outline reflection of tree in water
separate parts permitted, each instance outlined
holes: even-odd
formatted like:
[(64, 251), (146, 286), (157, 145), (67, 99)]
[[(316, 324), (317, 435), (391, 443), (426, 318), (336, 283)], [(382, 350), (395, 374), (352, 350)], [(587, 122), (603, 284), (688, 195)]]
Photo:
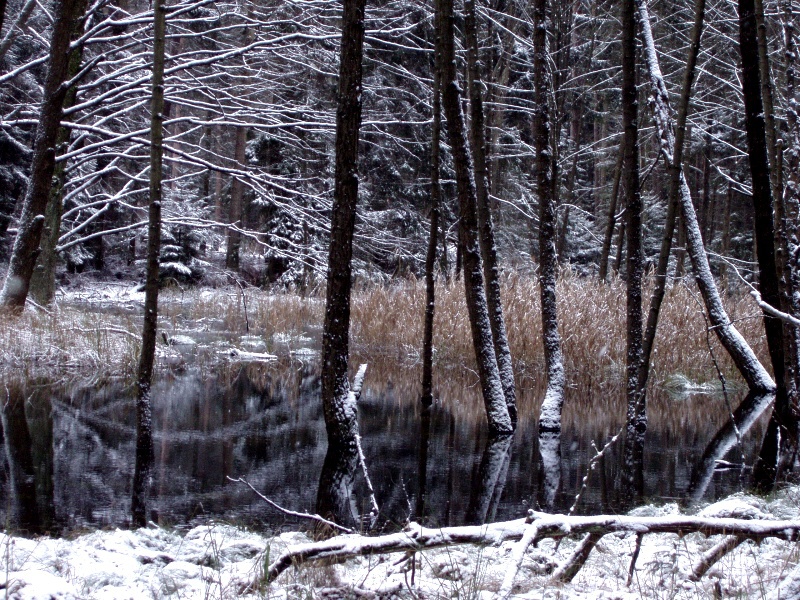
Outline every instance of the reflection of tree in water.
[[(358, 463), (358, 453), (356, 444), (348, 444), (338, 445), (330, 442), (325, 458), (321, 472), (317, 496), (316, 512), (323, 517), (345, 527), (353, 527), (357, 525), (359, 520), (355, 499), (352, 492)], [(318, 531), (319, 535), (327, 536), (328, 532)]]
[(53, 424), (51, 407), (47, 387), (30, 394), (19, 384), (12, 383), (5, 386), (6, 396), (1, 412), (6, 456), (10, 481), (10, 490), (13, 503), (13, 523), (22, 531), (33, 534), (51, 530), (55, 523), (55, 514), (53, 492)]
[(728, 420), (718, 431), (708, 444), (702, 456), (693, 469), (690, 484), (686, 492), (686, 499), (690, 501), (700, 500), (704, 495), (711, 481), (718, 463), (734, 445), (741, 442), (741, 438), (745, 435), (774, 399), (774, 394), (758, 394), (751, 391), (733, 413), (733, 418)]
[(504, 489), (511, 457), (513, 434), (490, 436), (487, 440), (478, 471), (477, 480), (473, 482), (470, 500), (465, 519), (465, 524), (483, 524), (494, 520), (497, 508)]

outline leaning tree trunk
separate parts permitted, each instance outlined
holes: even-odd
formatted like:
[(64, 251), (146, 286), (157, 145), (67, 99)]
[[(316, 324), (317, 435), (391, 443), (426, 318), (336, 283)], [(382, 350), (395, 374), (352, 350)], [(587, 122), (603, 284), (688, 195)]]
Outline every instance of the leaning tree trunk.
[(695, 16), (681, 95), (678, 108), (672, 164), (668, 165), (669, 177), (668, 208), (664, 232), (655, 277), (655, 283), (650, 302), (643, 342), (643, 355), (639, 377), (642, 393), (646, 395), (646, 388), (649, 375), (650, 361), (656, 335), (661, 305), (665, 294), (668, 267), (676, 221), (686, 125), (692, 86), (695, 74), (696, 61), (699, 52), (704, 20), (705, 0), (695, 0)]
[(600, 281), (605, 283), (607, 279), (609, 261), (617, 215), (620, 182), (622, 171), (623, 153), (621, 147), (620, 149), (614, 171), (614, 176), (611, 195), (608, 209), (606, 226), (599, 264), (599, 277)]
[(455, 172), (459, 205), (459, 245), (464, 275), (465, 293), (480, 382), (489, 424), (490, 433), (509, 433), (513, 431), (514, 425), (509, 414), (496, 359), (485, 291), (478, 237), (478, 226), (476, 208), (477, 203), (471, 156), (466, 141), (466, 131), (461, 106), (461, 91), (458, 84), (455, 57), (453, 0), (438, 0), (437, 7), (441, 29), (440, 38), (442, 63), (443, 107), (447, 122)]
[(45, 219), (44, 215), (50, 192), (55, 165), (56, 142), (63, 113), (63, 106), (68, 87), (65, 83), (68, 75), (70, 55), (68, 51), (72, 32), (83, 15), (85, 4), (84, 0), (57, 0), (52, 11), (54, 20), (50, 48), (49, 63), (43, 91), (43, 97), (36, 132), (30, 178), (6, 277), (0, 297), (0, 304), (19, 312), (24, 308), (34, 267), (39, 253), (39, 245)]
[(154, 13), (153, 71), (151, 101), (151, 130), (148, 240), (144, 314), (141, 350), (137, 378), (136, 427), (136, 452), (131, 505), (132, 524), (142, 528), (147, 523), (147, 508), (153, 456), (151, 390), (152, 375), (154, 364), (158, 309), (159, 261), (161, 230), (164, 88), (165, 41), (166, 19), (165, 0), (154, 0)]
[[(322, 352), (322, 402), (328, 440), (328, 455), (334, 453), (348, 464), (336, 481), (339, 489), (349, 489), (353, 482), (355, 463), (358, 459), (357, 447), (358, 425), (354, 394), (350, 390), (348, 373), (351, 281), (352, 269), (351, 263), (358, 189), (357, 163), (359, 134), (361, 118), (361, 95), (365, 0), (345, 0), (343, 10), (338, 99), (336, 122), (336, 146), (334, 196), (332, 211)], [(331, 508), (329, 489), (333, 487), (324, 485), (327, 472), (323, 471), (317, 502), (317, 509), (324, 517), (339, 520), (348, 518), (343, 507)]]
[(499, 270), (488, 188), (487, 171), (485, 124), (479, 64), (475, 0), (464, 0), (464, 27), (467, 46), (467, 77), (470, 96), (472, 149), (473, 153), (477, 215), (487, 303), (496, 359), (509, 415), (513, 424), (517, 421), (516, 394), (513, 367), (503, 312), (500, 290)]
[[(682, 171), (680, 175), (679, 199), (682, 221), (681, 225), (686, 237), (687, 248), (693, 267), (697, 284), (704, 301), (710, 322), (720, 342), (729, 354), (751, 391), (767, 393), (775, 392), (775, 384), (749, 345), (733, 324), (725, 310), (710, 268), (690, 190)], [(659, 150), (667, 167), (671, 166), (675, 140), (667, 90), (661, 72), (651, 30), (647, 5), (643, 0), (636, 0), (642, 29), (643, 49), (652, 91), (653, 114), (659, 139)]]

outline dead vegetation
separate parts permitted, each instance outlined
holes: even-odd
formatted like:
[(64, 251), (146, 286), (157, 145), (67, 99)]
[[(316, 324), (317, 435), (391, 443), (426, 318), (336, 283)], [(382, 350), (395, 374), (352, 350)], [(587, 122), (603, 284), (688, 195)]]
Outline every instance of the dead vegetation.
[[(106, 377), (128, 377), (138, 355), (140, 315), (115, 309), (112, 301), (90, 305), (63, 301), (48, 312), (28, 310), (20, 318), (0, 314), (0, 355), (6, 368), (31, 377), (67, 373)], [(246, 333), (264, 339), (270, 352), (286, 353), (301, 345), (318, 347), (324, 300), (319, 294), (304, 297), (293, 293), (233, 288), (225, 290), (167, 290), (162, 294), (160, 327), (169, 334), (212, 331), (229, 336), (233, 343)], [(570, 384), (585, 391), (613, 389), (622, 382), (625, 356), (624, 318), (624, 283), (617, 279), (603, 285), (594, 280), (567, 275), (558, 279), (559, 316), (567, 374)], [(388, 284), (357, 286), (353, 297), (351, 334), (354, 362), (369, 362), (374, 376), (386, 369), (415, 368), (420, 364), (425, 289), (422, 281), (403, 280)], [(654, 356), (652, 382), (658, 387), (688, 383), (717, 385), (717, 377), (709, 351), (709, 339), (723, 373), (732, 384), (738, 381), (735, 369), (713, 336), (707, 336), (699, 296), (690, 287), (680, 284), (672, 287), (665, 298)], [(470, 386), (473, 382), (474, 360), (461, 281), (438, 284), (434, 340), (435, 382), (441, 388)], [(502, 287), (509, 339), (521, 390), (537, 387), (543, 367), (539, 297), (536, 279), (514, 274), (504, 277)], [(750, 296), (737, 294), (726, 298), (727, 308), (743, 334), (761, 356), (765, 355), (761, 314)]]

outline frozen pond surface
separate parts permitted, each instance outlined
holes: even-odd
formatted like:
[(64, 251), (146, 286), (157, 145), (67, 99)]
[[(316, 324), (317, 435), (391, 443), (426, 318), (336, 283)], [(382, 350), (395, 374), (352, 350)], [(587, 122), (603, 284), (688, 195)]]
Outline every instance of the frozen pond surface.
[[(267, 364), (233, 364), (215, 374), (196, 372), (163, 379), (154, 386), (155, 464), (153, 474), (154, 521), (181, 529), (221, 520), (269, 531), (293, 529), (298, 524), (266, 505), (244, 486), (226, 479), (244, 477), (262, 493), (288, 509), (313, 512), (327, 442), (320, 403), (318, 370), (313, 362), (287, 359)], [(134, 452), (134, 390), (113, 383), (95, 390), (29, 383), (23, 390), (33, 442), (39, 500), (61, 528), (123, 526), (127, 521)], [(415, 371), (384, 372), (377, 368), (369, 374), (359, 406), (363, 447), (381, 511), (379, 523), (393, 530), (419, 508), (421, 429), (420, 406), (413, 394)], [(434, 405), (431, 414), (423, 521), (435, 525), (460, 525), (482, 489), (480, 462), (486, 446), (485, 417), (474, 389), (466, 389), (462, 398), (445, 397)], [(687, 491), (694, 468), (728, 413), (722, 398), (699, 395), (676, 400), (661, 394), (651, 399), (649, 428), (645, 451), (645, 498), (659, 503), (679, 500)], [(602, 447), (617, 431), (624, 417), (623, 398), (593, 397), (571, 390), (565, 408), (560, 483), (552, 509), (569, 511), (595, 453), (592, 444)], [(541, 506), (543, 486), (535, 419), (523, 413), (505, 475), (487, 506), (490, 521), (521, 517), (529, 507)], [(620, 439), (592, 473), (578, 508), (578, 513), (617, 513), (622, 447)], [(738, 469), (743, 453), (736, 447), (725, 456), (734, 468), (720, 464), (704, 496), (710, 500), (741, 490), (751, 471)], [(759, 421), (743, 441), (746, 464), (752, 464), (764, 425)], [(369, 512), (363, 477), (357, 475), (353, 503), (357, 511)], [(9, 498), (10, 485), (6, 475), (0, 483)], [(535, 400), (536, 390), (521, 393), (523, 405), (526, 394)]]

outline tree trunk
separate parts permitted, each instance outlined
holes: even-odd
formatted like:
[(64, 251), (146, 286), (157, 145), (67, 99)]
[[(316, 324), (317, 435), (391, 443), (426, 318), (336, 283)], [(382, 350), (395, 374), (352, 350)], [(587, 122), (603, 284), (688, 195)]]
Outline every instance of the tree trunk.
[(142, 345), (137, 376), (136, 427), (136, 452), (131, 505), (132, 524), (137, 527), (145, 527), (147, 520), (147, 510), (153, 455), (151, 392), (152, 375), (155, 357), (155, 348), (158, 312), (159, 264), (161, 229), (164, 89), (166, 11), (165, 0), (154, 0), (154, 24), (153, 69), (151, 100), (149, 214), (146, 280)]
[[(228, 222), (233, 226), (240, 228), (243, 226), (242, 220), (243, 214), (244, 183), (239, 176), (234, 176), (231, 186), (231, 193)], [(226, 268), (238, 272), (240, 267), (240, 257), (241, 233), (233, 228), (228, 228), (226, 236)], [(241, 126), (236, 129), (234, 156), (237, 168), (242, 169), (246, 168), (246, 144), (247, 128)]]
[[(775, 384), (751, 348), (732, 323), (723, 305), (709, 265), (690, 191), (682, 171), (680, 175), (679, 198), (682, 221), (682, 228), (685, 233), (688, 252), (694, 269), (696, 282), (703, 298), (710, 322), (720, 342), (729, 354), (751, 391), (770, 393), (775, 391)], [(671, 164), (674, 145), (673, 124), (669, 107), (668, 95), (660, 69), (650, 26), (648, 9), (645, 2), (637, 0), (639, 15), (645, 43), (644, 53), (652, 91), (653, 113), (659, 135), (660, 151), (667, 165)]]
[[(747, 134), (749, 164), (751, 172), (755, 227), (756, 252), (759, 269), (759, 288), (763, 301), (777, 309), (781, 309), (779, 285), (775, 252), (772, 185), (769, 164), (759, 56), (756, 9), (754, 0), (738, 0), (740, 47), (742, 63), (742, 85), (745, 107), (745, 126)], [(754, 474), (755, 483), (761, 490), (768, 491), (774, 484), (780, 445), (795, 438), (786, 384), (785, 358), (782, 321), (764, 314), (764, 322), (767, 342), (777, 388), (773, 414)]]
[(496, 360), (509, 415), (514, 425), (517, 419), (515, 383), (511, 355), (504, 318), (500, 291), (499, 270), (493, 223), (488, 192), (486, 153), (485, 124), (479, 65), (477, 33), (475, 10), (475, 0), (465, 0), (464, 5), (465, 17), (464, 26), (467, 48), (467, 76), (470, 93), (472, 152), (473, 150), (477, 216), (487, 304)]
[(668, 208), (664, 232), (655, 277), (655, 284), (650, 302), (643, 343), (642, 366), (639, 376), (642, 393), (646, 395), (646, 388), (649, 375), (650, 360), (655, 340), (660, 310), (666, 289), (667, 273), (676, 219), (686, 125), (692, 86), (694, 80), (696, 63), (699, 52), (705, 12), (705, 0), (695, 0), (695, 16), (681, 96), (679, 101), (672, 162), (668, 167), (669, 179)]
[(453, 0), (438, 0), (437, 7), (439, 11), (441, 53), (443, 68), (443, 92), (442, 103), (447, 122), (454, 165), (459, 203), (459, 244), (464, 275), (465, 292), (480, 382), (491, 433), (512, 433), (514, 426), (509, 415), (496, 358), (485, 291), (478, 237), (478, 227), (476, 211), (476, 195), (471, 156), (466, 142), (466, 130), (461, 109), (461, 93), (457, 79), (455, 57)]
[[(55, 274), (58, 258), (56, 248), (60, 234), (64, 189), (66, 182), (66, 165), (64, 160), (54, 165), (53, 184), (47, 204), (38, 260), (31, 279), (30, 292), (34, 301), (41, 305), (50, 304), (55, 297)], [(75, 77), (79, 72), (82, 60), (83, 44), (70, 51), (67, 79)], [(56, 139), (56, 151), (61, 150), (70, 140), (70, 129), (61, 126)], [(72, 86), (67, 92), (63, 105), (64, 111), (75, 104), (77, 93), (77, 86)], [(83, 20), (76, 21), (71, 38), (75, 40), (83, 34)], [(85, 12), (85, 2), (81, 12)]]
[[(361, 116), (361, 95), (365, 0), (345, 0), (343, 8), (336, 128), (334, 198), (332, 210), (322, 351), (322, 402), (329, 447), (341, 451), (342, 455), (351, 456), (359, 432), (355, 402), (351, 395), (348, 377), (350, 306), (352, 267), (351, 263), (358, 191), (358, 147)], [(323, 496), (318, 494), (318, 506), (325, 510)]]
[(608, 266), (617, 214), (620, 182), (622, 171), (622, 165), (623, 155), (622, 148), (620, 148), (614, 172), (614, 176), (611, 196), (608, 207), (606, 228), (601, 253), (599, 265), (599, 278), (601, 282), (607, 281)]
[(54, 19), (50, 48), (49, 62), (35, 138), (30, 180), (25, 197), (17, 235), (14, 244), (6, 277), (0, 297), (0, 303), (18, 312), (22, 312), (27, 297), (33, 271), (39, 252), (39, 245), (45, 220), (44, 214), (49, 197), (55, 165), (56, 142), (63, 113), (63, 106), (68, 87), (64, 85), (68, 75), (70, 59), (69, 47), (71, 34), (76, 28), (76, 22), (82, 19), (86, 0), (57, 0), (52, 11)]
[(425, 265), (426, 299), (423, 339), (423, 361), (422, 394), (421, 398), (423, 405), (429, 406), (433, 403), (432, 384), (433, 337), (433, 325), (435, 313), (435, 265), (437, 246), (437, 236), (440, 218), (440, 203), (441, 197), (440, 174), (441, 99), (441, 63), (439, 52), (438, 34), (440, 29), (437, 23), (434, 27), (436, 34), (433, 82), (433, 124), (431, 140), (431, 195), (430, 232)]
[(626, 433), (624, 452), (624, 475), (626, 494), (632, 499), (640, 500), (643, 493), (643, 457), (644, 437), (647, 426), (645, 400), (639, 376), (642, 360), (642, 292), (643, 256), (641, 243), (642, 227), (641, 217), (642, 203), (639, 187), (638, 108), (638, 93), (636, 87), (636, 17), (635, 0), (623, 0), (621, 7), (622, 35), (622, 105), (624, 136), (623, 143), (623, 178), (626, 197), (627, 261), (626, 342), (626, 384), (627, 406)]

